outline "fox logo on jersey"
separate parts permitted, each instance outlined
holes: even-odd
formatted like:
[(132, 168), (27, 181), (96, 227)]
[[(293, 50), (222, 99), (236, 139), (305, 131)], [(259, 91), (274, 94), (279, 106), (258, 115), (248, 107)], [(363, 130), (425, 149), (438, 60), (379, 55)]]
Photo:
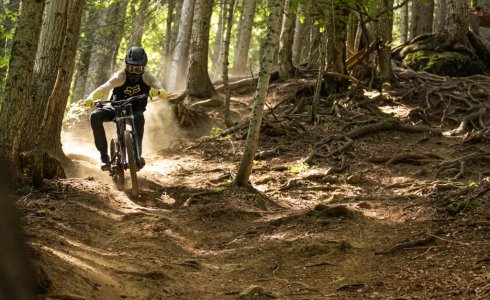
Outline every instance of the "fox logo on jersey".
[(141, 89), (140, 85), (138, 85), (134, 86), (131, 87), (131, 86), (126, 87), (125, 91), (124, 89), (124, 94), (128, 94), (126, 95), (132, 96), (141, 91)]

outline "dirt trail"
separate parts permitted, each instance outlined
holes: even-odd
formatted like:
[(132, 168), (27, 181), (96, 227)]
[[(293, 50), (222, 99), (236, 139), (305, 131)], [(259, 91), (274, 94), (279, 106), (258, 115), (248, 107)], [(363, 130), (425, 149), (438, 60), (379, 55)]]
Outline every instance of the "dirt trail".
[[(300, 163), (308, 154), (307, 146), (328, 135), (333, 126), (326, 124), (283, 136), (263, 136), (260, 142), (261, 151), (284, 145), (283, 149), (271, 157), (257, 161), (251, 179), (254, 189), (237, 188), (229, 184), (240, 158), (243, 140), (223, 138), (198, 144), (177, 144), (147, 155), (147, 164), (140, 174), (143, 193), (135, 198), (114, 188), (104, 173), (99, 171), (89, 151), (72, 156), (84, 172), (80, 178), (51, 181), (41, 190), (24, 190), (18, 194), (23, 223), (41, 273), (47, 299), (452, 299), (488, 299), (490, 295), (490, 221), (489, 182), (466, 178), (453, 182), (454, 188), (433, 178), (436, 171), (423, 164), (399, 163), (379, 163), (372, 159), (381, 155), (391, 156), (416, 146), (419, 153), (434, 153), (449, 158), (461, 156), (465, 150), (456, 146), (455, 139), (418, 133), (379, 132), (359, 140), (349, 154), (349, 168), (339, 173), (327, 173), (342, 162), (337, 160), (318, 160), (310, 168)], [(474, 196), (479, 203), (450, 217), (447, 210), (448, 203)], [(332, 117), (331, 124), (341, 121)], [(485, 164), (472, 167), (485, 169)], [(489, 145), (477, 144), (473, 147), (485, 147)]]

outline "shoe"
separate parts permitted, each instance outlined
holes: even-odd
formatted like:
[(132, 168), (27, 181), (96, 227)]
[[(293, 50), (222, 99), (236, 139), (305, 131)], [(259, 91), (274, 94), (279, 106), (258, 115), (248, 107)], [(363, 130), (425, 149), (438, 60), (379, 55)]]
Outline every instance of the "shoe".
[(142, 157), (141, 157), (137, 164), (138, 168), (138, 171), (142, 169), (145, 165), (146, 163), (144, 158)]
[(108, 171), (110, 168), (110, 160), (108, 155), (102, 155), (101, 158), (101, 170), (104, 171)]

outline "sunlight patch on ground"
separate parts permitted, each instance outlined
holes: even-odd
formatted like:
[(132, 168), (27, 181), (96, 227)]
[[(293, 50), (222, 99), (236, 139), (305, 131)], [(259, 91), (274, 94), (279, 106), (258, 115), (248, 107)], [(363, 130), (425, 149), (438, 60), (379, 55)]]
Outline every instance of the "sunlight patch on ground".
[(79, 242), (68, 238), (64, 236), (59, 236), (60, 240), (61, 239), (68, 244), (75, 247), (83, 250), (89, 252), (96, 254), (100, 256), (105, 256), (116, 257), (120, 255), (120, 253), (111, 253), (107, 251), (104, 251), (104, 252)]
[(83, 270), (87, 270), (95, 274), (100, 278), (104, 278), (106, 282), (116, 285), (118, 283), (108, 275), (99, 270), (96, 269), (92, 266), (78, 258), (60, 251), (41, 244), (35, 243), (34, 245), (40, 248), (57, 256), (67, 262)]
[(83, 208), (96, 213), (101, 216), (104, 217), (108, 218), (114, 221), (118, 221), (121, 219), (121, 215), (113, 213), (110, 213), (101, 209), (98, 209), (94, 207), (92, 207), (83, 203), (78, 202), (77, 205), (81, 206)]
[(146, 172), (151, 172), (158, 173), (163, 175), (167, 175), (171, 173), (171, 172), (175, 167), (179, 165), (178, 161), (172, 160), (162, 159), (158, 159), (160, 160), (151, 160), (150, 163), (147, 163), (144, 168), (145, 173)]
[(378, 107), (382, 112), (393, 116), (397, 118), (403, 118), (407, 117), (411, 110), (410, 108), (402, 105), (393, 106), (389, 105), (390, 106), (378, 106)]

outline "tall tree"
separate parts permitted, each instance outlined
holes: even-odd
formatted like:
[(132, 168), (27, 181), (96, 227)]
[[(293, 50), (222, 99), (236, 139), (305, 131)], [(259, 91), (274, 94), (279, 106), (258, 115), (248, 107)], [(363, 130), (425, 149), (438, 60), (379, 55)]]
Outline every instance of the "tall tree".
[(227, 14), (225, 26), (226, 27), (225, 34), (223, 41), (223, 52), (222, 56), (223, 64), (222, 68), (223, 70), (222, 74), (225, 93), (225, 103), (224, 108), (225, 124), (230, 128), (233, 124), (230, 114), (231, 91), (230, 91), (228, 78), (229, 60), (229, 51), (231, 35), (232, 28), (233, 24), (234, 12), (236, 0), (229, 0), (228, 5)]
[(468, 33), (467, 6), (467, 0), (447, 0), (447, 13), (443, 23), (443, 33), (442, 31), (443, 40), (449, 45), (455, 45), (459, 44), (466, 45), (468, 44), (467, 31)]
[[(326, 51), (327, 63), (327, 69), (336, 73), (345, 74), (346, 72), (345, 62), (346, 58), (347, 23), (349, 16), (348, 4), (346, 0), (336, 1), (335, 4), (328, 5), (325, 10), (326, 11), (327, 21), (325, 28), (327, 35), (327, 47)], [(336, 82), (338, 82), (345, 79), (338, 80), (337, 78)]]
[(446, 18), (447, 12), (447, 0), (437, 0), (437, 5), (436, 24), (436, 32), (440, 33), (444, 31), (444, 22)]
[(56, 80), (57, 69), (60, 62), (60, 55), (65, 37), (68, 8), (68, 0), (52, 0), (47, 2), (45, 8), (42, 28), (34, 68), (34, 73), (32, 87), (33, 91), (28, 109), (28, 114), (32, 120), (24, 126), (24, 137), (21, 151), (28, 151), (33, 150), (36, 138), (39, 134), (39, 128), (43, 118), (46, 106)]
[(61, 134), (62, 122), (69, 94), (70, 85), (75, 64), (75, 59), (84, 4), (85, 0), (72, 0), (69, 5), (67, 17), (66, 32), (56, 73), (56, 80), (43, 115), (44, 115), (36, 142), (33, 162), (33, 185), (40, 186), (44, 177), (43, 170), (43, 158), (45, 152), (66, 164), (68, 161), (65, 156), (62, 148), (61, 139)]
[(9, 174), (11, 175), (10, 180), (14, 183), (19, 182), (22, 176), (19, 155), (23, 125), (26, 121), (27, 111), (31, 89), (32, 75), (41, 26), (45, 0), (22, 0), (20, 6), (20, 13), (17, 28), (13, 40), (12, 53), (9, 65), (9, 73), (7, 77), (6, 87), (3, 100), (1, 103), (0, 120), (0, 165), (4, 166)]
[(347, 54), (346, 52), (347, 58), (348, 58), (352, 56), (357, 51), (355, 48), (355, 42), (358, 25), (358, 20), (357, 15), (353, 12), (349, 13), (349, 18), (347, 26), (347, 38), (346, 42)]
[(426, 33), (431, 33), (433, 28), (434, 10), (434, 0), (413, 0), (412, 3), (411, 19), (410, 36), (410, 40), (417, 36)]
[(208, 71), (209, 34), (211, 17), (213, 9), (214, 0), (197, 0), (195, 9), (194, 22), (192, 33), (188, 75), (187, 86), (187, 96), (191, 98), (206, 99), (220, 99), (211, 81)]
[(235, 179), (235, 184), (239, 186), (247, 186), (251, 172), (254, 158), (257, 147), (261, 124), (262, 122), (263, 109), (269, 85), (274, 53), (277, 47), (280, 30), (280, 15), (282, 12), (282, 0), (268, 0), (268, 11), (269, 11), (267, 32), (265, 37), (261, 46), (261, 53), (262, 51), (260, 70), (252, 114), (251, 118), (246, 142), (242, 159), (239, 165), (237, 175)]
[(167, 81), (167, 87), (170, 91), (184, 87), (184, 84), (188, 69), (188, 63), (189, 53), (193, 23), (194, 11), (196, 0), (184, 0), (179, 24), (177, 37), (176, 39), (171, 62), (169, 75)]
[(393, 72), (391, 62), (391, 48), (393, 21), (393, 0), (381, 0), (379, 6), (380, 19), (377, 25), (377, 30), (378, 36), (383, 43), (379, 50), (377, 51), (379, 67), (379, 72), (378, 76), (379, 80), (383, 83), (387, 82), (391, 82), (393, 76)]
[(122, 1), (113, 2), (103, 11), (99, 17), (97, 24), (97, 30), (93, 40), (93, 47), (91, 55), (91, 60), (89, 68), (89, 77), (87, 81), (87, 91), (91, 91), (101, 84), (109, 79), (114, 70), (114, 62), (124, 31), (125, 17), (128, 0), (120, 0)]
[(298, 7), (298, 12), (296, 15), (296, 22), (295, 26), (294, 39), (292, 49), (292, 61), (293, 65), (297, 65), (300, 64), (302, 51), (304, 50), (304, 42), (305, 22), (302, 21), (302, 18), (304, 18), (303, 13), (303, 7), (300, 3), (299, 9)]
[(73, 93), (72, 97), (73, 101), (78, 101), (84, 99), (90, 91), (86, 90), (88, 75), (89, 77), (89, 69), (91, 58), (94, 37), (96, 30), (94, 26), (99, 15), (99, 10), (92, 7), (85, 11), (85, 15), (82, 26), (80, 40), (78, 48), (79, 57), (76, 63), (74, 81)]
[(223, 0), (221, 3), (217, 29), (215, 35), (214, 45), (212, 51), (210, 49), (210, 57), (212, 65), (212, 70), (211, 72), (213, 80), (218, 76), (219, 70), (222, 70), (222, 56), (223, 40), (224, 28), (226, 20), (227, 12), (227, 0)]
[(285, 7), (284, 11), (285, 13), (284, 21), (280, 38), (279, 63), (279, 77), (282, 79), (287, 79), (293, 76), (293, 47), (295, 30), (296, 20), (296, 15), (297, 5), (295, 0), (286, 0)]
[(247, 0), (243, 2), (243, 12), (238, 26), (238, 30), (237, 45), (235, 46), (234, 59), (233, 64), (232, 73), (236, 75), (246, 74), (247, 72), (248, 53), (249, 51), (256, 8), (256, 0)]
[(127, 44), (127, 49), (133, 46), (142, 46), (142, 42), (145, 24), (145, 20), (148, 14), (149, 4), (148, 0), (133, 0), (132, 6), (133, 5), (135, 6), (139, 4), (139, 6), (136, 10), (137, 12), (132, 22), (130, 32)]
[(409, 11), (408, 2), (401, 8), (400, 15), (400, 32), (401, 30), (400, 37), (401, 43), (404, 43), (408, 41), (409, 18)]

